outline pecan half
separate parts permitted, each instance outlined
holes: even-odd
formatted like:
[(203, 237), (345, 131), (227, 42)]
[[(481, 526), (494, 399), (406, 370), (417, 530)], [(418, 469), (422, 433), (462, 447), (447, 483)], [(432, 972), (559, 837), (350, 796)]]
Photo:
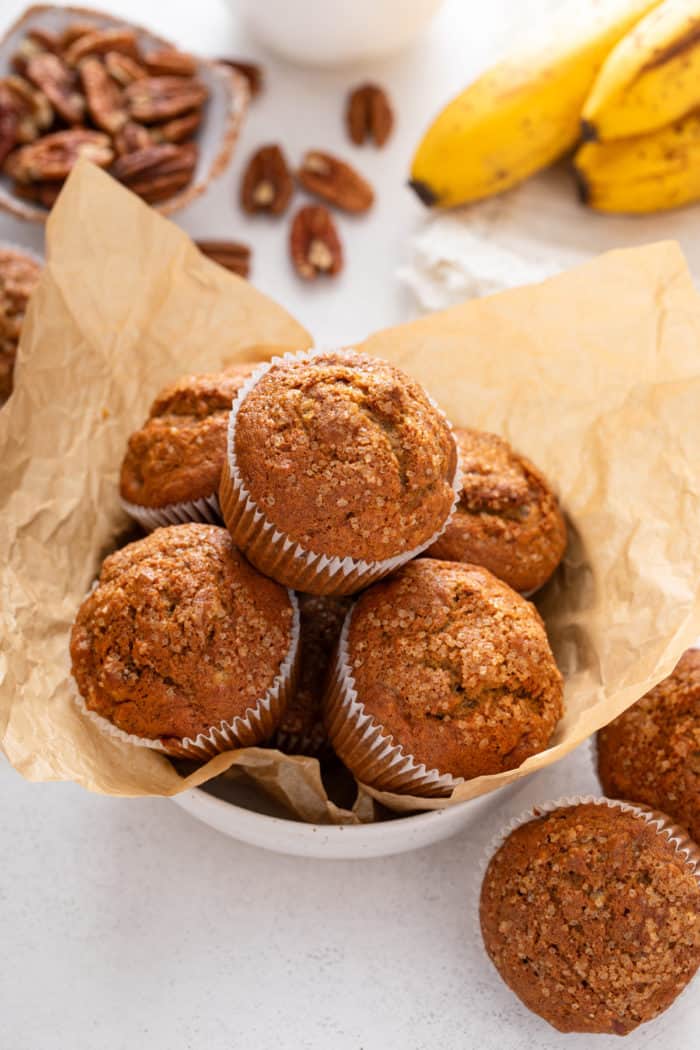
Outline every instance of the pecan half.
[(207, 98), (207, 90), (203, 84), (195, 78), (174, 76), (151, 77), (136, 81), (128, 86), (125, 91), (126, 101), (132, 118), (137, 121), (149, 124), (168, 120), (201, 106)]
[(253, 98), (259, 95), (263, 88), (264, 82), (264, 77), (262, 69), (259, 65), (251, 62), (234, 59), (224, 58), (217, 59), (217, 61), (233, 69), (244, 77), (247, 81), (251, 97)]
[(293, 192), (293, 180), (284, 155), (281, 148), (276, 145), (268, 145), (258, 149), (250, 158), (242, 179), (240, 196), (242, 209), (250, 214), (265, 212), (276, 215), (282, 214), (286, 210)]
[(2, 165), (9, 153), (18, 141), (17, 136), (19, 119), (15, 110), (7, 100), (3, 100), (2, 86), (0, 84), (0, 165)]
[(201, 107), (185, 115), (174, 119), (163, 124), (154, 126), (152, 130), (153, 140), (157, 142), (161, 141), (175, 143), (183, 142), (191, 137), (197, 130), (202, 120), (203, 112)]
[(167, 161), (171, 161), (181, 156), (181, 150), (177, 145), (163, 144), (150, 144), (145, 147), (131, 152), (118, 158), (114, 163), (111, 170), (114, 177), (122, 181), (126, 182), (158, 167)]
[(124, 125), (113, 137), (113, 142), (116, 152), (120, 156), (144, 149), (151, 145), (153, 141), (151, 134), (144, 126), (132, 121), (127, 121)]
[(68, 24), (61, 33), (58, 40), (59, 50), (62, 54), (79, 38), (93, 33), (96, 30), (94, 24), (86, 22), (75, 21)]
[(240, 242), (209, 240), (196, 240), (195, 243), (199, 250), (208, 258), (222, 266), (226, 269), (243, 277), (248, 278), (250, 271), (250, 265), (251, 251), (250, 247)]
[(44, 47), (28, 37), (26, 37), (19, 43), (17, 51), (12, 56), (10, 62), (12, 69), (20, 75), (25, 76), (29, 59), (45, 51)]
[(129, 189), (138, 195), (146, 202), (151, 204), (170, 199), (175, 193), (184, 188), (192, 181), (192, 171), (183, 170), (178, 172), (160, 174), (156, 172), (145, 175), (126, 184)]
[(27, 143), (36, 139), (41, 132), (50, 126), (54, 118), (53, 108), (43, 92), (36, 89), (24, 78), (14, 75), (10, 75), (0, 82), (6, 104), (15, 110), (18, 118), (17, 139), (19, 143)]
[(299, 210), (293, 220), (290, 232), (290, 251), (292, 262), (299, 276), (307, 280), (315, 279), (319, 274), (336, 275), (342, 268), (343, 261), (341, 244), (333, 220), (325, 207), (317, 205), (307, 205)]
[(43, 50), (58, 54), (61, 48), (61, 43), (58, 35), (44, 28), (35, 26), (28, 29), (26, 38), (33, 43), (39, 48)]
[(15, 196), (37, 203), (50, 210), (58, 197), (63, 186), (63, 182), (46, 181), (27, 183), (15, 182), (13, 185), (13, 192)]
[(42, 52), (28, 59), (26, 70), (26, 76), (35, 86), (42, 90), (56, 111), (69, 125), (80, 125), (84, 120), (85, 104), (81, 94), (77, 91), (74, 73), (58, 56), (49, 52)]
[(197, 60), (191, 55), (173, 48), (162, 48), (151, 52), (143, 58), (150, 76), (163, 76), (167, 75), (182, 76), (194, 76), (197, 71)]
[(20, 182), (31, 182), (56, 181), (66, 178), (79, 157), (84, 157), (101, 167), (108, 167), (114, 156), (108, 136), (96, 131), (76, 128), (48, 135), (11, 153), (5, 163), (5, 171), (13, 178)]
[(103, 130), (113, 135), (127, 122), (127, 115), (121, 91), (109, 75), (103, 63), (97, 57), (89, 56), (80, 62), (79, 70), (88, 109), (94, 123)]
[(391, 134), (394, 123), (393, 111), (386, 92), (376, 84), (368, 83), (356, 87), (349, 95), (346, 112), (346, 123), (350, 138), (357, 145), (363, 144), (367, 138), (372, 138), (378, 147), (383, 146)]
[(142, 79), (148, 76), (146, 69), (137, 61), (129, 56), (116, 51), (108, 51), (103, 58), (107, 71), (114, 80), (122, 86), (126, 86), (136, 80)]
[(97, 29), (91, 27), (89, 32), (82, 33), (67, 47), (64, 53), (65, 61), (70, 65), (75, 66), (86, 56), (92, 54), (104, 54), (110, 51), (115, 51), (123, 53), (135, 59), (139, 59), (139, 52), (135, 32), (127, 28)]
[(297, 177), (301, 185), (307, 190), (341, 209), (351, 213), (364, 213), (371, 207), (374, 199), (374, 193), (368, 182), (347, 163), (328, 153), (317, 151), (307, 151), (303, 158)]

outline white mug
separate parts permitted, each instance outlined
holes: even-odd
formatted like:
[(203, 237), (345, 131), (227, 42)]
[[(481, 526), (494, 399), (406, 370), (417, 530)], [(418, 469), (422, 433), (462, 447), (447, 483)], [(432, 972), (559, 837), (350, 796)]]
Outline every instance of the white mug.
[(286, 58), (301, 64), (330, 67), (375, 59), (399, 51), (415, 39), (441, 5), (444, 0), (229, 0), (235, 10), (241, 13), (253, 32), (264, 45)]

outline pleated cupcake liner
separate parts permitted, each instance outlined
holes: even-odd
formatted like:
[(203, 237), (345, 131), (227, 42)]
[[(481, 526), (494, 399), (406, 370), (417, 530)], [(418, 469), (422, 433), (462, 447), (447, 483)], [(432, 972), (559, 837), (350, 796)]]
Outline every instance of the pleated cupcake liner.
[(288, 702), (294, 693), (298, 673), (300, 648), (300, 619), (298, 601), (293, 592), (288, 591), (293, 611), (293, 617), (288, 651), (272, 684), (263, 696), (245, 710), (245, 714), (230, 721), (223, 721), (194, 737), (186, 737), (181, 740), (169, 739), (166, 744), (159, 738), (153, 739), (136, 736), (118, 728), (111, 721), (88, 708), (75, 683), (75, 702), (83, 714), (104, 733), (122, 742), (159, 751), (173, 757), (208, 759), (219, 753), (240, 747), (255, 746), (272, 736)]
[(222, 519), (217, 492), (212, 495), (195, 500), (172, 503), (161, 507), (146, 507), (121, 499), (121, 508), (149, 533), (159, 527), (196, 522), (195, 523), (222, 525)]
[[(275, 525), (253, 499), (240, 474), (235, 453), (235, 435), (238, 413), (243, 402), (262, 377), (273, 367), (288, 361), (309, 361), (327, 351), (317, 349), (312, 351), (290, 352), (273, 358), (256, 369), (242, 386), (233, 404), (229, 422), (226, 463), (223, 470), (219, 495), (222, 515), (235, 543), (261, 572), (288, 586), (308, 593), (339, 596), (351, 594), (374, 583), (425, 551), (442, 535), (453, 517), (461, 492), (461, 477), (458, 453), (452, 487), (454, 496), (450, 510), (441, 526), (426, 541), (411, 549), (381, 560), (368, 560), (322, 554), (308, 549), (292, 539)], [(430, 399), (431, 403), (452, 429), (443, 411)]]
[(447, 797), (463, 779), (427, 767), (405, 751), (365, 709), (358, 696), (348, 657), (347, 641), (353, 613), (352, 608), (347, 615), (342, 629), (325, 699), (324, 719), (332, 748), (360, 782), (381, 790), (424, 797)]

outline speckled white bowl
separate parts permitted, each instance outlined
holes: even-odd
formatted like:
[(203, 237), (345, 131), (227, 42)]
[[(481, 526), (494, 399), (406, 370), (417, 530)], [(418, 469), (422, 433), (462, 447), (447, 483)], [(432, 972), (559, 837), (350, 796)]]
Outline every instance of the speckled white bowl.
[(502, 802), (504, 791), (511, 791), (512, 785), (491, 794), (447, 808), (393, 819), (372, 824), (343, 826), (310, 824), (284, 818), (273, 802), (265, 800), (259, 793), (231, 781), (218, 781), (218, 796), (201, 787), (175, 796), (173, 801), (192, 816), (234, 839), (279, 853), (321, 859), (366, 859), (391, 855), (425, 847), (447, 838), (466, 828), (470, 823), (483, 817), (487, 809)]

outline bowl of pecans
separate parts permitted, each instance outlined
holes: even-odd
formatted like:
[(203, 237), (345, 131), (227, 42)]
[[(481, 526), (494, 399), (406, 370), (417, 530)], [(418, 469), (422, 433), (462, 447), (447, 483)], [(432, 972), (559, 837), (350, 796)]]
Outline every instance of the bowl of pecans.
[(211, 180), (228, 165), (247, 106), (249, 91), (245, 78), (226, 65), (187, 54), (153, 33), (103, 13), (80, 8), (41, 5), (29, 8), (0, 41), (0, 207), (22, 218), (44, 222), (73, 164), (82, 156), (101, 167), (164, 214), (172, 214), (203, 193)]

